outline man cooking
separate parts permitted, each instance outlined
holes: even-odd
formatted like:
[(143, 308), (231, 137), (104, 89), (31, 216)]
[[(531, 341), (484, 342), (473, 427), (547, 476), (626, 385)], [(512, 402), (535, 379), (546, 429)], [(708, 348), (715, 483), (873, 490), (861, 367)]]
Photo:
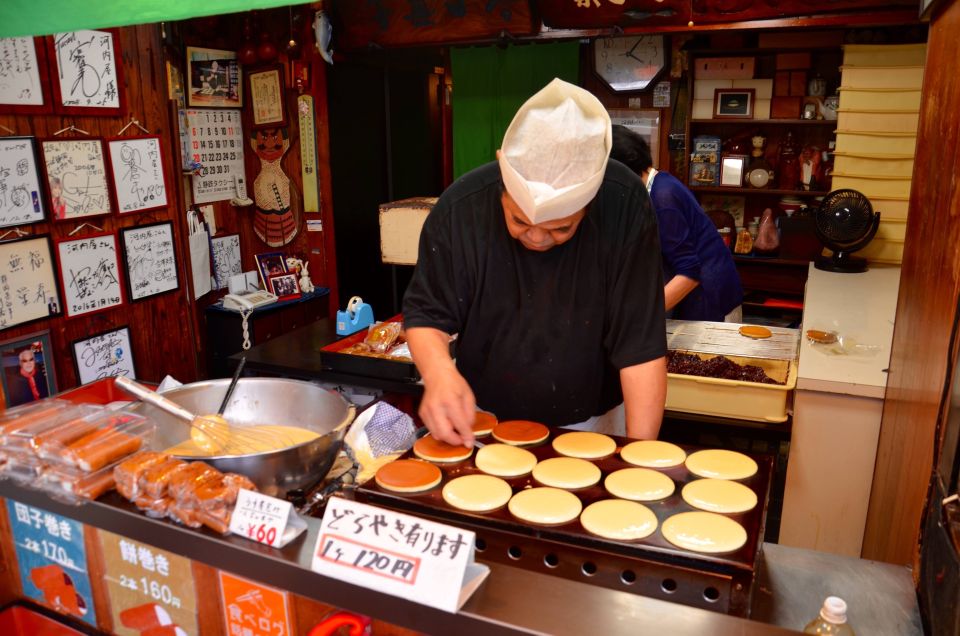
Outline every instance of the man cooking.
[[(435, 437), (452, 444), (472, 445), (476, 407), (493, 412), (500, 420), (527, 419), (554, 426), (589, 427), (623, 400), (628, 437), (656, 439), (662, 419), (666, 387), (664, 301), (657, 225), (645, 186), (627, 167), (609, 159), (612, 126), (605, 108), (591, 93), (556, 78), (521, 107), (507, 130), (497, 160), (463, 175), (443, 193), (424, 225), (420, 239), (418, 263), (402, 305), (410, 351), (425, 384), (419, 415)], [(458, 334), (456, 362), (449, 357), (449, 335)]]

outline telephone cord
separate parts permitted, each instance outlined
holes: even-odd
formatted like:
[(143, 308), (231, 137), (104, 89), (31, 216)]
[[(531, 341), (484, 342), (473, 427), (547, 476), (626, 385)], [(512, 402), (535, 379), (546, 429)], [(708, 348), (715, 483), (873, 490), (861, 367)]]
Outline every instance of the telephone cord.
[(249, 331), (248, 318), (252, 313), (253, 309), (245, 311), (241, 310), (243, 341), (242, 347), (244, 351), (249, 350), (251, 346)]

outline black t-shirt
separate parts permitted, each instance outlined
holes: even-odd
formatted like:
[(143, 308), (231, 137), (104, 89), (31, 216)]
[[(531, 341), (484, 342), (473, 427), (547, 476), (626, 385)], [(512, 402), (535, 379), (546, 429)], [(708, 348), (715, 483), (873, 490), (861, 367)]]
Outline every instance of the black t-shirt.
[(404, 298), (403, 311), (405, 327), (432, 327), (450, 334), (460, 333), (456, 347), (457, 366), (475, 393), (479, 407), (491, 411), (501, 419), (528, 419), (552, 425), (574, 424), (604, 412), (621, 401), (618, 369), (653, 360), (666, 354), (662, 271), (657, 226), (646, 189), (639, 178), (623, 165), (610, 160), (602, 185), (572, 239), (543, 253), (528, 250), (508, 234), (501, 202), (501, 179), (498, 164), (489, 163), (461, 177), (443, 193), (424, 225), (420, 239), (418, 264)]

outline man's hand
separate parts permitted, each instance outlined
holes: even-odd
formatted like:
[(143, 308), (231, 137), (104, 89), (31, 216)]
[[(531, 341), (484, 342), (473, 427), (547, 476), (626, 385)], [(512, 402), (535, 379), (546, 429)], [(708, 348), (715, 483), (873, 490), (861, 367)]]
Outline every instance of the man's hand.
[(449, 335), (439, 330), (431, 328), (411, 328), (405, 332), (413, 359), (423, 379), (425, 388), (419, 412), (424, 423), (436, 439), (455, 445), (472, 446), (474, 441), (473, 428), (476, 410), (475, 397), (467, 382), (459, 372), (449, 354)]

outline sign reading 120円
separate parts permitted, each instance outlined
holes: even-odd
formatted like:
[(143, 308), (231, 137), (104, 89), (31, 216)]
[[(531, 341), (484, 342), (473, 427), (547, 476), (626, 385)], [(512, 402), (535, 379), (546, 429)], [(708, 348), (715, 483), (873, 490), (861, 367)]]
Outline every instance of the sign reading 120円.
[(199, 166), (192, 179), (192, 187), (194, 203), (198, 204), (231, 199), (237, 195), (235, 177), (244, 178), (244, 143), (240, 110), (188, 109), (186, 113), (188, 123), (187, 132), (187, 145), (191, 161)]

